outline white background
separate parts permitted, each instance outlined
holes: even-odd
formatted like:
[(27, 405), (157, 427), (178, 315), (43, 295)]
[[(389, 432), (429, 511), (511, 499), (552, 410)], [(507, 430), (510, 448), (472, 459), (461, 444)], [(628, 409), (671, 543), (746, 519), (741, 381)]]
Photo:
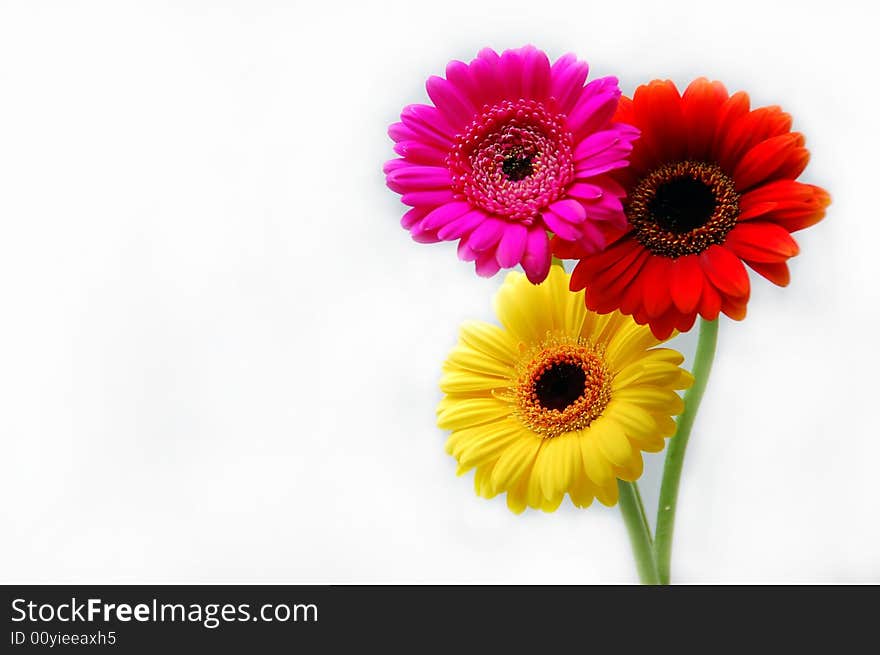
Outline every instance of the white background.
[[(532, 42), (556, 57), (570, 50), (591, 62), (594, 75), (617, 74), (626, 93), (653, 77), (670, 77), (680, 85), (704, 74), (751, 93), (754, 106), (778, 103), (792, 113), (814, 156), (804, 180), (825, 185), (834, 197), (827, 221), (797, 237), (802, 247), (788, 290), (755, 278), (747, 321), (722, 324), (719, 356), (687, 460), (676, 535), (674, 578), (681, 582), (880, 582), (880, 521), (877, 347), (880, 222), (876, 10), (863, 3), (459, 1), (422, 3), (242, 2), (2, 2), (0, 18), (0, 582), (633, 582), (635, 576), (626, 536), (616, 508), (510, 515), (501, 497), (489, 502), (473, 495), (471, 475), (458, 479), (433, 421), (440, 365), (464, 318), (491, 319), (490, 298), (502, 278), (478, 279), (450, 245), (416, 245), (397, 224), (403, 207), (385, 186), (380, 166), (392, 153), (385, 130), (406, 103), (426, 101), (423, 81), (453, 58), (469, 59), (485, 44), (501, 49)], [(652, 514), (662, 457), (651, 456), (642, 486)], [(677, 343), (690, 356), (695, 339), (690, 334)]]

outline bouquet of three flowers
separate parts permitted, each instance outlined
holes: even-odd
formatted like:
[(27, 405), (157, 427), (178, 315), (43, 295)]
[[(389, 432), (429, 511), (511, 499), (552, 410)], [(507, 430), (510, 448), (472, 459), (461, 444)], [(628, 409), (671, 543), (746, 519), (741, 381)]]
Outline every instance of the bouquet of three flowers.
[[(555, 511), (567, 494), (577, 507), (620, 503), (643, 583), (667, 583), (677, 491), (685, 449), (714, 354), (719, 314), (743, 320), (751, 290), (748, 269), (780, 286), (789, 284), (788, 260), (799, 252), (791, 233), (821, 221), (830, 200), (825, 190), (798, 180), (809, 160), (802, 135), (791, 131), (792, 118), (778, 107), (751, 108), (746, 93), (729, 94), (721, 83), (698, 78), (681, 93), (671, 81), (652, 80), (626, 98), (613, 77), (588, 80), (589, 66), (570, 53), (551, 63), (544, 52), (529, 46), (500, 53), (485, 48), (469, 63), (454, 61), (425, 85), (432, 104), (407, 105), (390, 131), (398, 157), (385, 164), (386, 182), (408, 208), (401, 222), (416, 242), (458, 241), (458, 258), (473, 263), (481, 277), (519, 266), (525, 273), (509, 272), (494, 300), (499, 325), (475, 321), (462, 326), (459, 341), (443, 367), (438, 425), (451, 432), (446, 449), (458, 461), (460, 474), (473, 469), (476, 492), (486, 498), (505, 493), (509, 509)], [(670, 436), (655, 534), (651, 533), (635, 482), (643, 472), (642, 452), (660, 452)], [(701, 317), (699, 344), (692, 373), (682, 369), (683, 355), (661, 345), (672, 335), (692, 329)], [(570, 276), (563, 260), (575, 261)]]

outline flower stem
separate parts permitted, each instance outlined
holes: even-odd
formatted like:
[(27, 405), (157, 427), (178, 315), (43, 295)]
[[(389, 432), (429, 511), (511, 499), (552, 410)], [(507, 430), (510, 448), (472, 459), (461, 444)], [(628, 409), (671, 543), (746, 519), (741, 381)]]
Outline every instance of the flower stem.
[(700, 328), (697, 348), (692, 372), (695, 379), (693, 386), (687, 391), (684, 397), (685, 410), (678, 420), (677, 434), (669, 441), (666, 455), (658, 506), (656, 533), (654, 552), (660, 584), (669, 584), (673, 533), (677, 499), (686, 448), (696, 415), (707, 384), (713, 361), (716, 348), (718, 331), (718, 320), (710, 321), (700, 318)]
[(639, 576), (642, 584), (649, 585), (656, 585), (660, 583), (654, 559), (652, 539), (649, 527), (639, 491), (636, 483), (618, 480), (620, 510), (627, 528)]

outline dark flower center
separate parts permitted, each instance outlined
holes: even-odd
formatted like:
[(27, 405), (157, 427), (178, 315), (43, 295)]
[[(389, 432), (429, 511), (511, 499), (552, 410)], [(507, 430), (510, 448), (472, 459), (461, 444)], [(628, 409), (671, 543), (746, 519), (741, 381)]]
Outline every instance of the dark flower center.
[(638, 182), (627, 201), (626, 214), (637, 240), (655, 254), (671, 258), (700, 253), (712, 245), (723, 243), (739, 217), (739, 197), (732, 179), (717, 164), (687, 160), (664, 164), (649, 173)]
[(455, 142), (446, 159), (452, 178), (452, 188), (457, 195), (488, 214), (530, 226), (540, 219), (541, 211), (561, 197), (574, 176), (573, 136), (567, 129), (567, 118), (553, 107), (548, 108), (534, 99), (520, 99), (515, 101), (504, 100), (492, 106), (485, 106), (470, 125), (455, 137)]
[(534, 391), (541, 406), (546, 409), (562, 411), (583, 396), (585, 392), (586, 375), (584, 369), (579, 365), (568, 362), (559, 362), (548, 367), (535, 382)]
[(683, 177), (670, 180), (661, 184), (648, 204), (649, 211), (661, 228), (677, 234), (683, 234), (706, 224), (715, 211), (716, 201), (714, 191), (702, 181), (691, 177)]
[(513, 155), (505, 158), (502, 163), (502, 170), (509, 180), (514, 181), (519, 181), (524, 179), (533, 173), (533, 168), (531, 158), (527, 156)]

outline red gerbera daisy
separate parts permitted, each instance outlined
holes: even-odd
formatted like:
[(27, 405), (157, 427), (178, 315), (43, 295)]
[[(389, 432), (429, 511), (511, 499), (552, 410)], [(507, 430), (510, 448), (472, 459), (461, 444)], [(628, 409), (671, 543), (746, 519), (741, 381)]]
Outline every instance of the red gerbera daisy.
[(744, 263), (777, 285), (786, 286), (790, 280), (786, 261), (799, 251), (790, 233), (813, 225), (823, 217), (830, 200), (826, 190), (796, 181), (810, 158), (802, 135), (791, 131), (791, 117), (776, 106), (750, 110), (748, 95), (742, 92), (729, 96), (723, 84), (702, 78), (692, 82), (682, 96), (672, 82), (656, 80), (637, 89), (632, 99), (622, 97), (615, 120), (636, 126), (642, 133), (630, 156), (630, 166), (614, 173), (629, 194), (625, 206), (628, 228), (609, 236), (607, 249), (595, 255), (575, 244), (554, 240), (554, 253), (560, 257), (580, 259), (571, 278), (572, 291), (586, 288), (586, 306), (603, 314), (618, 309), (650, 327), (657, 338), (667, 339), (674, 329), (689, 331), (698, 315), (714, 321), (721, 312), (738, 321), (745, 317), (750, 288)]

